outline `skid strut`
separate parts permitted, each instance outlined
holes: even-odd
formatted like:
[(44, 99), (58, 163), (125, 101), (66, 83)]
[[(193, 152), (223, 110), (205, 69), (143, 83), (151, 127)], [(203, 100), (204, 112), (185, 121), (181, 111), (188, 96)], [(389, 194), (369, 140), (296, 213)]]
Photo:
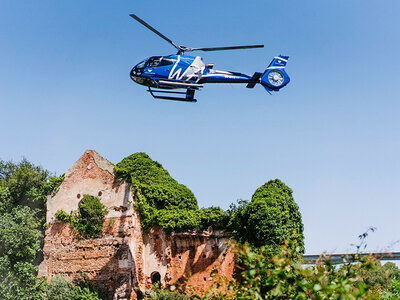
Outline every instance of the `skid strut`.
[[(198, 100), (194, 99), (195, 89), (193, 88), (188, 88), (187, 87), (186, 92), (176, 91), (156, 90), (150, 88), (152, 87), (149, 87), (147, 91), (154, 97), (152, 98), (159, 99), (170, 100), (188, 102), (198, 102), (196, 101)], [(183, 97), (177, 97), (173, 96), (163, 95), (161, 94), (175, 94), (186, 95)]]

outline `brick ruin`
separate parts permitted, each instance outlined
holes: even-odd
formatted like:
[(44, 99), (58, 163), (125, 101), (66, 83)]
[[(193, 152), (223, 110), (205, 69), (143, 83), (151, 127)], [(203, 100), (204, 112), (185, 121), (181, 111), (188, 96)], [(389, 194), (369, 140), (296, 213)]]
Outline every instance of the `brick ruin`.
[[(135, 200), (131, 185), (116, 180), (114, 166), (93, 150), (87, 150), (65, 174), (65, 178), (56, 194), (47, 199), (47, 221), (49, 225), (46, 231), (43, 251), (44, 259), (39, 268), (39, 277), (45, 277), (49, 280), (58, 275), (71, 277), (78, 272), (84, 272), (100, 290), (107, 294), (110, 299), (140, 299), (154, 282), (159, 282), (163, 288), (178, 282), (198, 288), (200, 292), (209, 288), (219, 276), (232, 277), (234, 272), (235, 257), (227, 235), (223, 231), (195, 233), (178, 233), (166, 234), (159, 226), (146, 233), (142, 231), (140, 217), (132, 206)], [(57, 210), (62, 209), (67, 212), (77, 210), (79, 202), (84, 194), (96, 196), (109, 210), (103, 225), (103, 235), (98, 239), (77, 239), (69, 225), (57, 222), (54, 216)]]

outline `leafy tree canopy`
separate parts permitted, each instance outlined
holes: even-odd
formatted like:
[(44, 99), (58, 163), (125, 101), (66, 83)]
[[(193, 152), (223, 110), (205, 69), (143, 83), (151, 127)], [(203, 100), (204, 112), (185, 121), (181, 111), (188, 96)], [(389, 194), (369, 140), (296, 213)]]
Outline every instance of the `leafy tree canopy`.
[(40, 261), (45, 221), (47, 194), (56, 186), (50, 180), (56, 181), (55, 177), (51, 177), (48, 171), (23, 159), (20, 163), (0, 161), (0, 277), (0, 299), (41, 299), (42, 292), (40, 283), (36, 281), (37, 266)]
[(302, 252), (304, 250), (303, 235), (303, 226), (300, 212), (298, 207), (293, 198), (291, 189), (278, 179), (268, 181), (268, 182), (256, 190), (250, 202), (241, 201), (238, 206), (231, 206), (230, 214), (231, 220), (228, 226), (232, 231), (237, 240), (244, 242), (248, 242), (252, 245), (258, 247), (265, 246), (269, 248), (272, 253), (277, 253), (286, 240), (291, 245)]

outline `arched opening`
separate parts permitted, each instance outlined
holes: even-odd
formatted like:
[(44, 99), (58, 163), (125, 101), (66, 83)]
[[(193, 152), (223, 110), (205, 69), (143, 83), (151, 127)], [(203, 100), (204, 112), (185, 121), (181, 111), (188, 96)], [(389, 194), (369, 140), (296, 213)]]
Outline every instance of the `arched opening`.
[(160, 285), (161, 283), (161, 276), (159, 272), (154, 272), (151, 274), (151, 278), (152, 284), (155, 284)]

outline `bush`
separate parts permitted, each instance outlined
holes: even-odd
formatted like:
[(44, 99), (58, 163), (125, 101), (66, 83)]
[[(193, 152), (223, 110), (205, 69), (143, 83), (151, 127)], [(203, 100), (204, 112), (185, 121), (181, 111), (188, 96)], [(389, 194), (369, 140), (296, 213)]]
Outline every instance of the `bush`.
[(223, 300), (234, 299), (328, 299), (379, 299), (370, 293), (370, 287), (361, 280), (360, 271), (373, 269), (374, 257), (366, 257), (359, 263), (347, 263), (339, 270), (329, 263), (320, 262), (309, 268), (305, 268), (300, 257), (285, 245), (280, 254), (272, 257), (269, 250), (264, 247), (256, 249), (244, 246), (237, 249), (238, 260), (237, 267), (240, 272), (238, 280), (231, 280), (218, 283), (203, 299), (219, 299)]
[(75, 292), (74, 300), (96, 300), (105, 299), (105, 295), (98, 291), (91, 281), (88, 279), (86, 275), (82, 273), (77, 273), (79, 274), (75, 274), (73, 281), (74, 287), (74, 294)]
[(52, 279), (48, 285), (46, 293), (49, 300), (98, 300), (102, 299), (103, 295), (94, 288), (93, 284), (84, 277), (80, 276), (76, 276), (72, 282), (66, 278), (62, 276), (57, 276)]
[(78, 211), (68, 214), (62, 210), (58, 210), (55, 215), (56, 220), (66, 223), (70, 223), (72, 228), (83, 238), (96, 238), (101, 236), (104, 218), (108, 212), (106, 207), (101, 203), (98, 197), (91, 196), (85, 194), (82, 199), (78, 206)]
[(152, 291), (152, 292), (149, 299), (152, 300), (186, 300), (191, 299), (183, 295), (176, 293), (170, 292), (165, 290), (163, 291)]
[(58, 275), (50, 281), (50, 282), (47, 289), (47, 298), (50, 300), (67, 300), (74, 299), (75, 294), (74, 292), (74, 288), (72, 284), (69, 280), (62, 276)]
[(67, 213), (63, 210), (57, 210), (56, 214), (55, 212), (55, 217), (57, 221), (59, 221), (63, 223), (71, 223), (72, 215)]

